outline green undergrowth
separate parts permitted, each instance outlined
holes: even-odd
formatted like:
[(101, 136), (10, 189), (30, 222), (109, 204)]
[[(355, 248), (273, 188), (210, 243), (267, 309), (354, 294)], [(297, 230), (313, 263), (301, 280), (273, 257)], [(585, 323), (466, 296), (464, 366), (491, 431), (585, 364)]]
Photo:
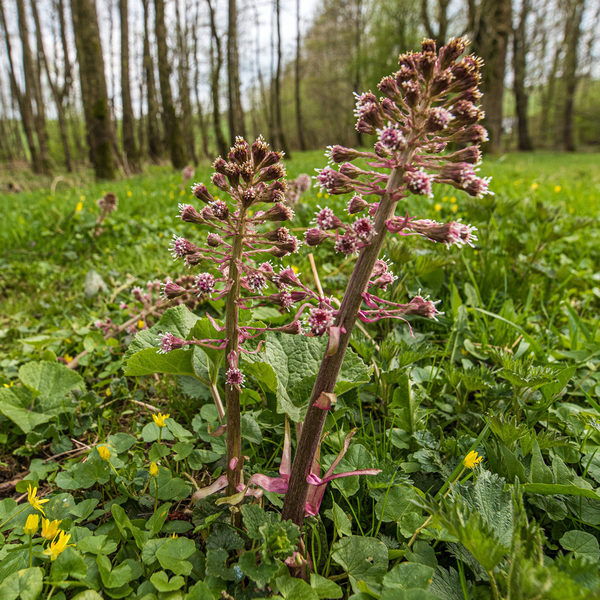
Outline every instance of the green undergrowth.
[[(461, 219), (478, 227), (476, 247), (448, 250), (412, 237), (389, 236), (385, 252), (398, 278), (387, 295), (400, 302), (420, 292), (439, 300), (439, 321), (411, 320), (412, 334), (403, 322), (384, 322), (355, 333), (338, 385), (338, 401), (327, 420), (320, 462), (330, 465), (350, 432), (357, 429), (338, 471), (380, 468), (380, 475), (333, 480), (328, 486), (319, 516), (308, 518), (303, 531), (279, 518), (282, 497), (268, 492), (259, 500), (213, 496), (193, 503), (192, 493), (225, 472), (225, 445), (208, 385), (223, 389), (223, 362), (216, 353), (178, 349), (176, 357), (156, 355), (153, 344), (158, 332), (212, 334), (207, 312), (219, 319), (223, 306), (218, 302), (198, 304), (192, 314), (184, 305), (138, 319), (132, 289), (151, 280), (190, 273), (171, 260), (167, 247), (173, 233), (194, 239), (190, 228), (176, 219), (177, 203), (192, 200), (179, 175), (159, 166), (138, 177), (74, 188), (58, 182), (56, 189), (1, 196), (3, 223), (0, 235), (0, 495), (0, 599), (132, 598), (142, 600), (268, 597), (307, 600), (554, 598), (562, 600), (600, 597), (600, 372), (600, 236), (597, 224), (600, 207), (599, 155), (534, 154), (487, 158), (481, 174), (492, 175), (493, 195), (478, 200), (442, 187), (432, 199), (409, 198), (402, 210), (420, 218)], [(258, 355), (241, 364), (248, 379), (242, 398), (246, 478), (257, 472), (278, 476), (286, 415), (293, 424), (301, 419), (323, 348), (315, 338), (272, 336)], [(325, 293), (340, 297), (351, 265), (324, 246), (312, 250)], [(49, 501), (40, 507), (70, 537), (63, 550), (41, 536), (41, 528), (28, 536), (27, 517), (39, 512), (27, 499), (28, 486)], [(305, 193), (296, 207), (298, 228), (307, 227), (318, 204), (342, 212), (348, 198), (323, 196), (314, 188)], [(295, 153), (287, 168), (291, 178), (326, 164), (321, 152)], [(120, 204), (94, 235), (99, 198), (111, 190)], [(93, 324), (108, 317), (117, 325), (133, 321), (128, 330), (106, 337)], [(286, 260), (313, 282), (307, 248)], [(294, 552), (301, 537), (306, 551), (305, 580), (292, 578), (289, 571), (302, 561)], [(483, 459), (471, 469), (462, 461), (473, 450)], [(191, 180), (209, 181), (208, 165)], [(160, 428), (152, 416), (169, 414)], [(105, 283), (90, 290), (95, 275)], [(75, 370), (64, 364), (78, 356)], [(267, 312), (254, 318), (275, 318)]]

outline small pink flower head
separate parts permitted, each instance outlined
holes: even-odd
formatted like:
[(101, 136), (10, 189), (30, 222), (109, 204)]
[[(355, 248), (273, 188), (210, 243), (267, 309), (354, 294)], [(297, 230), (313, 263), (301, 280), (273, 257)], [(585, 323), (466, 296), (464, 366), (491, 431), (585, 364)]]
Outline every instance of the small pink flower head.
[(245, 380), (244, 375), (239, 368), (235, 367), (230, 367), (226, 373), (226, 384), (232, 387), (237, 387), (242, 386)]
[(476, 123), (484, 117), (483, 111), (472, 102), (464, 99), (457, 102), (450, 110), (459, 123), (463, 125), (468, 125)]
[(144, 293), (142, 289), (138, 286), (137, 286), (132, 289), (132, 294), (135, 300), (139, 301), (139, 302), (143, 301), (143, 297)]
[(426, 126), (428, 131), (433, 132), (445, 129), (454, 118), (451, 112), (441, 107), (431, 108), (428, 114)]
[(182, 169), (182, 178), (184, 183), (193, 177), (195, 172), (194, 167), (190, 165), (188, 165)]
[(352, 184), (352, 180), (328, 166), (320, 171), (317, 170), (318, 174), (316, 179), (322, 191), (332, 194), (343, 194), (353, 191)]
[(370, 217), (363, 217), (358, 219), (352, 224), (352, 228), (358, 239), (362, 242), (368, 244), (372, 241), (376, 234), (374, 227), (373, 222)]
[(385, 117), (391, 121), (396, 122), (402, 120), (403, 115), (401, 111), (397, 105), (394, 101), (388, 98), (383, 98), (381, 103), (382, 111)]
[(326, 207), (317, 212), (315, 216), (315, 222), (318, 228), (325, 231), (326, 230), (335, 229), (343, 226), (343, 222), (339, 218), (335, 216), (334, 212), (330, 208)]
[(98, 200), (98, 205), (105, 214), (109, 214), (113, 212), (117, 208), (118, 204), (118, 200), (116, 195), (111, 192), (107, 192), (102, 198)]
[(220, 237), (222, 236), (212, 232), (207, 235), (207, 242), (208, 246), (213, 247), (218, 247), (224, 244), (224, 240)]
[(218, 172), (212, 175), (211, 180), (214, 186), (223, 191), (228, 191), (230, 187), (226, 177), (222, 173)]
[(404, 176), (407, 187), (410, 192), (417, 195), (424, 195), (432, 197), (431, 177), (421, 169), (419, 170), (411, 171), (407, 171)]
[(264, 262), (259, 265), (258, 270), (267, 276), (271, 276), (275, 273), (274, 272), (273, 268), (270, 262)]
[(173, 350), (182, 348), (188, 343), (184, 340), (176, 336), (171, 333), (167, 332), (159, 335), (157, 339), (160, 343), (160, 347), (157, 352), (160, 354), (167, 354)]
[(128, 308), (128, 304), (122, 301), (121, 303), (120, 301), (119, 308), (122, 310), (124, 310)]
[(476, 144), (483, 143), (489, 140), (487, 131), (484, 127), (477, 123), (466, 128), (458, 130), (452, 137), (452, 141)]
[(209, 206), (212, 213), (217, 219), (222, 220), (226, 220), (229, 215), (229, 209), (227, 204), (223, 201), (219, 200), (214, 200), (216, 201), (211, 202)]
[(404, 93), (405, 101), (407, 105), (414, 108), (420, 100), (422, 91), (420, 85), (416, 81), (410, 80), (411, 81), (406, 81), (401, 84), (401, 88), (403, 93)]
[(282, 202), (276, 202), (275, 204), (261, 215), (261, 219), (275, 222), (292, 220), (295, 215), (293, 209), (288, 206)]
[(265, 141), (262, 135), (259, 135), (257, 139), (253, 143), (251, 149), (252, 159), (255, 167), (259, 167), (269, 152), (269, 146)]
[(358, 239), (356, 235), (353, 230), (348, 230), (341, 236), (337, 237), (334, 247), (335, 251), (341, 253), (345, 255), (349, 255), (357, 253), (359, 249)]
[(399, 101), (401, 99), (401, 95), (399, 91), (397, 83), (394, 77), (390, 76), (384, 76), (379, 83), (377, 87), (388, 98), (395, 102)]
[(334, 323), (334, 315), (332, 310), (327, 308), (312, 308), (307, 319), (307, 324), (312, 334), (318, 336), (323, 335)]
[(355, 214), (363, 211), (370, 204), (362, 198), (362, 196), (355, 194), (349, 202), (347, 208), (349, 214)]
[(199, 249), (196, 245), (184, 238), (173, 235), (173, 237), (169, 249), (174, 259), (183, 258), (191, 254), (193, 254), (199, 251)]
[(173, 299), (177, 298), (186, 294), (187, 290), (181, 286), (169, 279), (167, 279), (163, 284), (161, 294), (162, 297), (166, 299)]
[(377, 130), (378, 138), (382, 145), (389, 150), (394, 152), (402, 150), (406, 147), (406, 138), (400, 129), (388, 123), (388, 125), (384, 128)]
[(302, 284), (294, 271), (291, 267), (288, 267), (279, 272), (278, 276), (281, 283), (285, 285), (298, 286)]
[(328, 146), (326, 151), (325, 156), (334, 163), (341, 163), (345, 162), (352, 161), (359, 157), (361, 153), (356, 150), (338, 145)]
[(442, 243), (448, 247), (455, 245), (459, 246), (468, 245), (473, 246), (473, 242), (478, 239), (475, 234), (476, 228), (460, 222), (440, 223), (430, 220), (413, 220), (408, 223), (407, 228), (418, 233), (434, 242)]
[(187, 222), (199, 224), (204, 222), (204, 220), (199, 212), (190, 204), (180, 203), (178, 206), (179, 210), (178, 217), (182, 219), (182, 221)]
[[(286, 174), (285, 168), (278, 162), (262, 169), (259, 173), (256, 180), (258, 182), (268, 182), (283, 178)], [(276, 154), (280, 157), (279, 153), (271, 153)]]
[(379, 103), (377, 98), (372, 92), (368, 92), (360, 94), (355, 93), (355, 104), (354, 115), (359, 119), (363, 117), (374, 109), (378, 109)]
[(378, 259), (375, 264), (372, 273), (370, 284), (385, 290), (389, 284), (393, 283), (397, 278), (390, 270), (387, 262), (382, 259)]
[(465, 190), (469, 195), (480, 198), (484, 196), (484, 195), (493, 194), (489, 189), (489, 185), (490, 177), (483, 178), (477, 177), (471, 177), (468, 181), (464, 187)]
[(200, 211), (200, 215), (203, 220), (207, 221), (213, 218), (214, 218), (213, 212), (212, 211), (209, 205), (203, 207)]
[(241, 165), (250, 159), (250, 147), (247, 141), (241, 136), (237, 136), (235, 140), (235, 144), (231, 148), (228, 157), (230, 161), (236, 162)]
[(307, 245), (312, 247), (320, 245), (323, 241), (330, 236), (322, 230), (318, 228), (312, 228), (307, 230), (305, 236), (305, 241)]
[(215, 288), (215, 280), (214, 276), (210, 273), (205, 272), (198, 274), (195, 278), (195, 285), (198, 291), (198, 296), (202, 297), (203, 296), (211, 294)]
[(248, 288), (252, 291), (256, 293), (263, 289), (267, 284), (265, 276), (258, 272), (256, 272), (251, 274), (246, 277), (246, 284)]
[(410, 315), (416, 315), (437, 320), (437, 315), (440, 314), (435, 305), (435, 302), (425, 299), (419, 295), (416, 295), (406, 306), (405, 314)]

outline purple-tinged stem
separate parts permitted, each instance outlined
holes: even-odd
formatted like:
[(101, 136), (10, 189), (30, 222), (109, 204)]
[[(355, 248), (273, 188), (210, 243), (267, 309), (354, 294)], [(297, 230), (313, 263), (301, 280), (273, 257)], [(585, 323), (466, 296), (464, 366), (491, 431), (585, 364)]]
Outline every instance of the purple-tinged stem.
[(336, 327), (343, 327), (337, 349), (333, 354), (324, 356), (312, 393), (296, 451), (282, 513), (283, 519), (289, 519), (301, 527), (303, 522), (305, 505), (309, 488), (307, 480), (319, 447), (327, 412), (314, 405), (323, 392), (333, 393), (335, 386), (363, 298), (375, 264), (379, 256), (387, 230), (385, 223), (394, 215), (397, 200), (393, 199), (391, 193), (401, 186), (403, 182), (404, 169), (398, 167), (391, 171), (385, 192), (381, 199), (375, 218), (376, 235), (371, 244), (363, 248), (356, 263), (338, 313)]
[[(241, 274), (238, 267), (242, 255), (246, 221), (246, 209), (240, 208), (239, 227), (234, 237), (229, 265), (228, 277), (231, 282), (231, 288), (226, 296), (225, 319), (225, 326), (227, 343), (225, 353), (227, 362), (230, 356), (234, 355), (239, 357), (239, 306)], [(227, 426), (226, 446), (227, 454), (227, 475), (228, 481), (227, 494), (232, 495), (236, 493), (242, 477), (241, 442), (241, 430), (240, 391), (239, 386), (226, 384), (225, 391)]]

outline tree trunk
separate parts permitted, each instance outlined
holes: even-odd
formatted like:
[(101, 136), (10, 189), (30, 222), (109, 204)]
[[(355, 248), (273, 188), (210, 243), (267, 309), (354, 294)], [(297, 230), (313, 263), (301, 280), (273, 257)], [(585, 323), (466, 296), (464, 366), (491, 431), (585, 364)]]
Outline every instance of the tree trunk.
[(526, 74), (526, 67), (527, 45), (526, 41), (527, 33), (527, 20), (531, 9), (530, 0), (522, 0), (521, 10), (517, 26), (513, 32), (513, 61), (514, 83), (515, 107), (517, 119), (518, 139), (518, 149), (521, 151), (532, 151), (532, 142), (529, 134), (528, 113), (528, 95), (525, 82)]
[(171, 161), (174, 168), (181, 169), (186, 165), (187, 159), (179, 122), (175, 111), (170, 82), (170, 66), (168, 60), (168, 54), (166, 38), (166, 31), (164, 9), (164, 0), (155, 0), (155, 30), (158, 60), (159, 79), (167, 145), (169, 149)]
[(581, 35), (581, 27), (584, 9), (585, 0), (569, 0), (568, 5), (568, 12), (566, 16), (565, 43), (566, 48), (564, 61), (563, 76), (565, 91), (563, 114), (563, 125), (562, 138), (565, 150), (570, 151), (575, 151), (574, 121), (574, 110), (575, 96), (578, 79), (577, 73), (578, 65), (578, 51)]
[(485, 125), (488, 129), (489, 139), (487, 150), (493, 153), (501, 152), (504, 84), (506, 65), (506, 59), (509, 36), (512, 30), (512, 17), (511, 0), (481, 0), (477, 11), (474, 2), (470, 2), (470, 19), (472, 26), (474, 51), (485, 61), (481, 88), (484, 93), (482, 105), (486, 114)]
[(207, 0), (209, 12), (211, 35), (211, 50), (210, 54), (211, 62), (211, 90), (213, 121), (213, 125), (218, 152), (221, 156), (225, 157), (228, 151), (227, 144), (221, 125), (220, 98), (220, 76), (223, 60), (221, 40), (216, 27), (215, 14), (211, 0)]
[(87, 136), (90, 152), (90, 157), (97, 179), (113, 179), (115, 175), (115, 166), (112, 146), (113, 138), (113, 131), (110, 116), (104, 66), (98, 23), (95, 6), (93, 0), (76, 0), (71, 3), (72, 20), (79, 67), (79, 72)]
[[(361, 57), (362, 29), (363, 25), (362, 20), (362, 0), (355, 0), (355, 20), (354, 25), (355, 29), (354, 36), (354, 42), (355, 60), (353, 82), (353, 91), (356, 95), (361, 93)], [(362, 133), (356, 129), (356, 142), (358, 147), (361, 147), (363, 143)]]
[(437, 28), (434, 28), (429, 13), (429, 7), (428, 0), (421, 0), (421, 19), (425, 28), (428, 37), (434, 39), (438, 47), (445, 45), (446, 41), (449, 22), (448, 13), (448, 8), (450, 0), (438, 0), (437, 21)]
[(202, 143), (202, 150), (205, 157), (210, 159), (212, 155), (210, 151), (209, 144), (207, 117), (204, 112), (199, 96), (200, 78), (200, 71), (198, 61), (198, 41), (199, 19), (199, 7), (196, 6), (194, 25), (192, 28), (193, 58), (192, 62), (194, 66), (194, 95), (196, 110), (198, 116)]
[(241, 102), (241, 98), (239, 72), (239, 62), (237, 32), (237, 11), (236, 0), (228, 0), (228, 37), (227, 42), (228, 84), (228, 101), (229, 105), (228, 110), (229, 135), (232, 146), (235, 141), (236, 136), (246, 137), (243, 108)]
[(294, 77), (294, 82), (296, 122), (299, 146), (302, 151), (306, 150), (306, 143), (304, 133), (304, 125), (302, 117), (301, 102), (301, 92), (300, 85), (301, 81), (300, 74), (301, 45), (300, 10), (300, 0), (296, 0), (296, 22), (297, 26), (296, 49)]
[(48, 136), (46, 124), (44, 104), (38, 75), (35, 68), (29, 40), (29, 32), (25, 7), (24, 0), (17, 0), (17, 6), (19, 33), (22, 46), (22, 56), (25, 84), (24, 101), (31, 106), (35, 106), (33, 113), (34, 126), (38, 141), (38, 159), (39, 165), (38, 170), (47, 174), (50, 170), (50, 163), (48, 145)]
[(156, 87), (153, 61), (150, 51), (150, 44), (149, 37), (150, 33), (148, 0), (142, 0), (144, 13), (143, 65), (147, 104), (147, 128), (148, 148), (150, 159), (156, 163), (161, 156), (163, 147), (159, 128), (158, 124), (159, 120), (159, 110), (156, 92)]
[[(188, 28), (183, 29), (180, 16), (179, 0), (176, 0), (175, 4), (176, 12), (176, 29), (177, 43), (179, 92), (180, 102), (184, 124), (183, 133), (188, 155), (196, 166), (198, 162), (195, 147), (195, 140), (194, 121), (191, 103), (191, 95), (189, 81), (189, 51), (187, 42)], [(190, 14), (189, 7), (186, 7), (185, 13)]]
[(274, 85), (275, 99), (275, 121), (277, 145), (284, 152), (288, 159), (291, 158), (283, 130), (282, 119), (281, 94), (281, 29), (280, 6), (280, 0), (275, 0), (276, 22), (277, 44), (277, 59)]
[(134, 118), (131, 97), (129, 67), (129, 38), (128, 15), (128, 0), (119, 0), (120, 21), (121, 35), (121, 89), (122, 111), (122, 138), (124, 157), (129, 170), (133, 172), (140, 172), (139, 155), (135, 138), (134, 123)]
[[(57, 116), (59, 127), (59, 131), (65, 159), (65, 165), (68, 172), (72, 172), (74, 168), (68, 136), (67, 122), (65, 112), (64, 101), (68, 84), (66, 75), (63, 87), (59, 87), (57, 80), (53, 80), (43, 42), (43, 36), (42, 29), (36, 2), (32, 0), (31, 6), (36, 32), (36, 43), (38, 55), (38, 64), (43, 65), (48, 80), (57, 111)], [(68, 58), (64, 63), (68, 66)]]
[(9, 67), (9, 73), (12, 93), (19, 108), (22, 124), (30, 154), (31, 165), (34, 172), (39, 172), (40, 168), (40, 162), (38, 156), (38, 149), (36, 143), (34, 132), (34, 123), (33, 112), (30, 99), (26, 101), (25, 95), (21, 90), (17, 81), (12, 56), (12, 50), (9, 33), (5, 17), (4, 6), (3, 2), (0, 0), (0, 18), (5, 38), (5, 42)]

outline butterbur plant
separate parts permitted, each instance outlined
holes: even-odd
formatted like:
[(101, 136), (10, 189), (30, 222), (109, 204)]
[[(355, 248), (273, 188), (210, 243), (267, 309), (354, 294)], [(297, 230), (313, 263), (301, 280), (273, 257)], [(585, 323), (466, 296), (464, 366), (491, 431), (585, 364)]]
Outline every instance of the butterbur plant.
[[(354, 194), (348, 204), (347, 216), (336, 215), (329, 207), (321, 208), (315, 218), (315, 226), (307, 231), (306, 243), (312, 247), (331, 239), (339, 253), (358, 256), (339, 309), (318, 315), (323, 330), (329, 333), (330, 341), (315, 381), (288, 482), (282, 517), (302, 525), (308, 497), (316, 480), (313, 471), (327, 414), (322, 406), (323, 396), (333, 392), (356, 320), (372, 322), (385, 318), (405, 319), (410, 314), (434, 319), (438, 313), (435, 302), (418, 296), (403, 305), (383, 299), (377, 290), (386, 288), (394, 279), (387, 263), (379, 257), (387, 232), (403, 235), (417, 235), (446, 246), (471, 244), (475, 238), (473, 228), (460, 222), (442, 223), (410, 216), (401, 203), (399, 216), (395, 214), (399, 203), (411, 194), (432, 197), (435, 183), (449, 184), (474, 196), (488, 194), (488, 180), (477, 175), (480, 154), (479, 145), (487, 139), (486, 130), (478, 123), (484, 115), (477, 103), (481, 96), (479, 88), (481, 60), (473, 55), (462, 56), (469, 42), (459, 37), (437, 50), (434, 40), (423, 40), (421, 52), (400, 55), (398, 72), (382, 79), (378, 86), (382, 96), (367, 92), (356, 97), (357, 131), (377, 136), (372, 152), (337, 146), (330, 147), (327, 154), (332, 164), (319, 171), (316, 180), (328, 194)], [(355, 165), (358, 160), (367, 167)]]
[[(174, 237), (171, 246), (173, 257), (182, 260), (192, 269), (207, 268), (195, 274), (195, 291), (200, 298), (225, 299), (225, 319), (224, 327), (211, 318), (214, 327), (223, 333), (222, 339), (201, 340), (197, 339), (185, 340), (170, 333), (160, 335), (160, 352), (165, 353), (194, 344), (224, 349), (226, 361), (225, 381), (227, 454), (227, 472), (200, 494), (207, 495), (227, 486), (227, 493), (233, 494), (245, 489), (242, 476), (240, 391), (246, 379), (240, 364), (241, 353), (259, 352), (260, 344), (252, 350), (243, 347), (245, 341), (258, 338), (268, 331), (299, 335), (302, 330), (300, 318), (313, 298), (325, 302), (304, 286), (292, 268), (277, 268), (271, 263), (297, 251), (300, 242), (282, 224), (294, 217), (293, 211), (284, 201), (286, 188), (284, 168), (281, 163), (282, 154), (271, 150), (260, 136), (251, 145), (242, 138), (237, 138), (226, 159), (220, 157), (215, 160), (212, 182), (230, 201), (215, 198), (201, 182), (192, 186), (193, 195), (205, 205), (199, 210), (191, 204), (180, 204), (179, 217), (185, 222), (209, 227), (204, 244), (199, 245), (183, 237)], [(296, 309), (287, 325), (272, 327), (240, 323), (240, 310), (266, 304), (274, 305), (284, 312)], [(163, 291), (165, 298), (172, 299), (187, 293), (187, 287), (168, 280)]]

